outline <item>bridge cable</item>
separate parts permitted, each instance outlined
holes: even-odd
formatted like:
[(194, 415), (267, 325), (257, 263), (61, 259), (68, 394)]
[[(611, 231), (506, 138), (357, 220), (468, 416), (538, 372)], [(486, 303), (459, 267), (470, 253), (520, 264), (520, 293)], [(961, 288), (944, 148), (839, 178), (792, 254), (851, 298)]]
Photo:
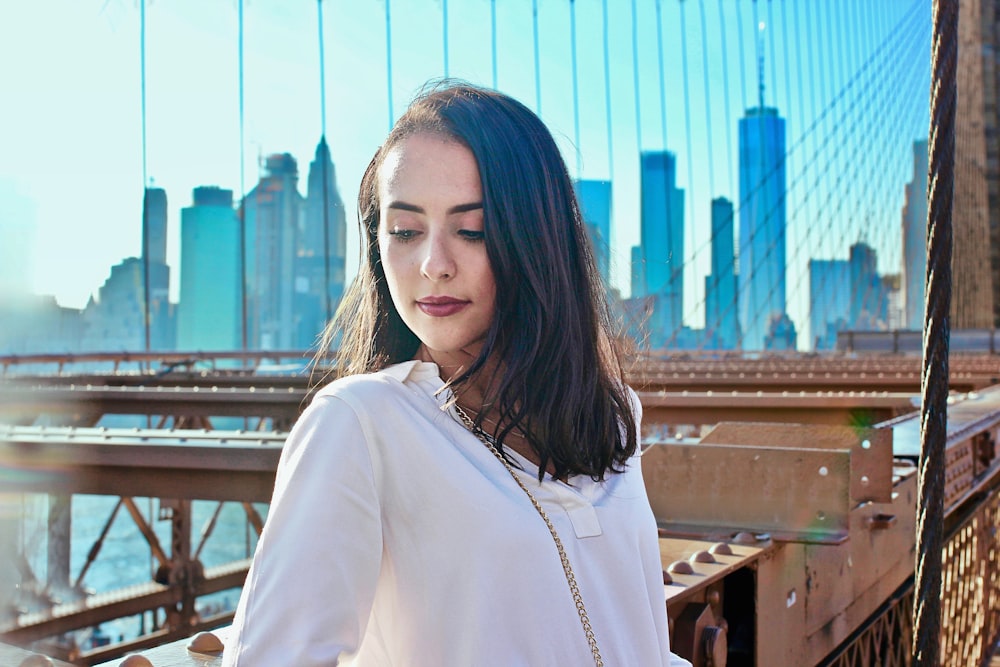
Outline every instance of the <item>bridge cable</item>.
[[(609, 180), (614, 183), (613, 125), (612, 118), (611, 85), (610, 68), (609, 31), (608, 0), (602, 0), (603, 32), (603, 54), (604, 76), (605, 106), (607, 138), (608, 166)], [(605, 239), (608, 244), (610, 253), (610, 239)]]
[(573, 98), (574, 143), (576, 179), (581, 179), (583, 170), (580, 124), (579, 95), (579, 85), (577, 55), (577, 37), (576, 0), (569, 0), (570, 6), (571, 65)]
[(719, 0), (718, 6), (722, 56), (722, 68), (726, 135), (728, 179), (729, 191), (729, 201), (736, 200), (736, 189), (734, 177), (734, 160), (732, 134), (731, 104), (729, 94), (729, 59), (727, 46), (728, 42), (726, 37), (724, 9), (723, 4), (724, 0)]
[(931, 667), (939, 664), (941, 631), (941, 578), (943, 510), (949, 376), (948, 358), (950, 329), (952, 239), (952, 209), (954, 189), (955, 130), (959, 0), (933, 0), (932, 82), (930, 104), (927, 246), (927, 257), (921, 393), (921, 450), (918, 469), (917, 554), (915, 573), (914, 631), (912, 649), (915, 667)]
[(445, 79), (449, 77), (449, 57), (448, 34), (448, 0), (442, 0), (442, 33), (443, 55), (443, 71)]
[(150, 307), (151, 295), (149, 263), (150, 256), (149, 201), (147, 125), (147, 97), (146, 36), (146, 0), (140, 0), (140, 77), (141, 99), (141, 142), (143, 191), (142, 220), (143, 292), (143, 312), (144, 348), (148, 353), (151, 348), (151, 335), (150, 330), (151, 318)]
[(637, 151), (641, 156), (642, 148), (642, 132), (641, 113), (640, 90), (639, 60), (638, 47), (638, 25), (636, 0), (632, 0), (631, 4), (632, 10), (631, 16), (632, 22), (633, 72), (634, 101), (635, 111), (635, 122), (637, 141)]
[(248, 297), (247, 244), (245, 218), (246, 195), (245, 156), (245, 105), (244, 82), (244, 0), (238, 0), (238, 68), (239, 128), (240, 180), (240, 204), (238, 210), (238, 216), (240, 247), (240, 283), (241, 305), (241, 348), (244, 352), (248, 350)]
[(665, 76), (662, 11), (662, 0), (654, 0), (656, 23), (657, 49), (659, 82), (660, 119), (662, 148), (663, 152), (668, 150), (667, 133), (666, 95)]
[(498, 77), (497, 32), (496, 0), (491, 0), (491, 50), (492, 72), (492, 86), (495, 90), (498, 85)]
[(538, 0), (532, 0), (533, 18), (533, 45), (534, 67), (536, 106), (536, 114), (541, 116), (542, 108), (541, 99), (540, 57), (539, 40), (538, 7)]
[(746, 78), (745, 55), (745, 47), (742, 27), (743, 25), (742, 13), (740, 9), (742, 2), (735, 2), (737, 17), (737, 26), (738, 48), (740, 56), (740, 75), (742, 103), (741, 109), (745, 112), (748, 107)]
[(324, 324), (329, 323), (333, 315), (332, 299), (330, 294), (331, 280), (331, 268), (330, 264), (331, 254), (329, 208), (329, 182), (330, 178), (328, 164), (332, 159), (326, 139), (326, 103), (324, 29), (322, 6), (324, 0), (317, 0), (320, 91), (321, 121), (321, 142), (325, 150), (321, 158), (322, 195), (323, 199), (322, 206), (323, 239), (324, 255), (324, 309), (325, 317)]
[[(688, 181), (686, 198), (688, 203), (684, 211), (684, 216), (687, 220), (687, 232), (690, 239), (689, 243), (693, 244), (695, 236), (694, 211), (697, 200), (695, 193), (695, 185), (693, 161), (693, 150), (691, 124), (690, 94), (689, 90), (687, 28), (685, 7), (687, 3), (683, 0), (679, 1), (680, 14), (682, 65), (682, 71), (686, 148), (687, 177)], [(678, 275), (682, 276), (687, 272), (691, 280), (690, 288), (696, 295), (699, 288), (696, 280), (695, 261), (687, 262), (688, 267), (682, 267)], [(711, 164), (711, 132), (708, 136), (709, 161)], [(678, 329), (683, 328), (683, 312), (680, 321), (676, 323)], [(703, 53), (708, 52), (703, 43), (702, 48)], [(710, 166), (708, 178), (712, 179)], [(684, 289), (679, 298), (683, 300)], [(684, 220), (679, 222), (683, 226)], [(675, 175), (677, 171), (675, 162)]]
[(386, 53), (387, 92), (388, 120), (388, 131), (391, 131), (395, 120), (392, 81), (392, 49), (391, 26), (391, 0), (385, 0), (385, 31)]

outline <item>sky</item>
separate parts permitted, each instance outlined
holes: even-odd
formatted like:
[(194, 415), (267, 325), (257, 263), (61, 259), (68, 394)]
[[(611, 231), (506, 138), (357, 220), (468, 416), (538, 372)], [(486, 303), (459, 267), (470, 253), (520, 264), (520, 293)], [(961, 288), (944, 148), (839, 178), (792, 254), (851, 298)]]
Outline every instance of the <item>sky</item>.
[[(327, 0), (322, 2), (326, 103), (322, 116), (317, 2), (309, 0), (175, 0), (120, 0), (51, 0), (45, 3), (4, 0), (0, 4), (0, 275), (0, 290), (22, 288), (53, 295), (64, 306), (82, 308), (121, 259), (140, 254), (143, 183), (165, 188), (169, 199), (168, 262), (173, 267), (172, 296), (178, 298), (180, 209), (190, 205), (192, 188), (208, 184), (248, 193), (260, 175), (259, 160), (270, 153), (289, 152), (298, 159), (302, 192), (309, 163), (325, 124), (341, 195), (348, 207), (348, 275), (357, 268), (356, 193), (363, 169), (405, 105), (426, 81), (446, 75), (500, 88), (536, 110), (554, 133), (573, 177), (613, 180), (612, 285), (629, 294), (629, 248), (639, 242), (638, 151), (667, 149), (677, 154), (678, 186), (686, 190), (685, 319), (693, 327), (703, 326), (704, 275), (709, 269), (709, 205), (714, 196), (739, 201), (737, 121), (747, 107), (757, 106), (762, 72), (765, 102), (788, 120), (788, 310), (800, 328), (806, 326), (809, 303), (805, 264), (809, 258), (846, 258), (848, 244), (864, 239), (879, 251), (879, 270), (899, 271), (899, 221), (905, 183), (912, 178), (912, 142), (926, 136), (930, 17), (920, 0), (600, 0)], [(239, 16), (244, 18), (244, 141), (240, 144)], [(536, 94), (533, 6), (537, 6), (540, 98)], [(145, 145), (143, 151), (142, 22), (145, 14)], [(608, 9), (605, 61), (604, 6)]]

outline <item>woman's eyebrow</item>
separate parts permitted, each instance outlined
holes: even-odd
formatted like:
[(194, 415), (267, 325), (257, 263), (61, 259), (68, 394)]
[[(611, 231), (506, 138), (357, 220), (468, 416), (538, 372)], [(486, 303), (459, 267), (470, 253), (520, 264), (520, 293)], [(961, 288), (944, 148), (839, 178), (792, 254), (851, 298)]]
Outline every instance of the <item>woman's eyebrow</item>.
[[(387, 208), (423, 214), (427, 212), (422, 207), (402, 201), (394, 200), (387, 205)], [(448, 214), (464, 213), (469, 211), (478, 210), (483, 208), (482, 202), (471, 202), (456, 205), (449, 208), (446, 212)]]
[(447, 210), (448, 214), (462, 213), (475, 210), (479, 210), (483, 208), (482, 202), (473, 202), (469, 203), (461, 204), (452, 207)]

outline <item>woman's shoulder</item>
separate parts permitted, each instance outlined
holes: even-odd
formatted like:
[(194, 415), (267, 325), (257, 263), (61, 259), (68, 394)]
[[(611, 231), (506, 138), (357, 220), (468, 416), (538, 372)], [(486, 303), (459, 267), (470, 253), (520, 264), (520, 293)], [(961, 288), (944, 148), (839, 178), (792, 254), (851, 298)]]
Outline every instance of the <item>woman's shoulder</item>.
[(316, 398), (325, 397), (335, 397), (350, 402), (353, 398), (367, 401), (389, 396), (395, 393), (408, 392), (430, 383), (440, 382), (436, 365), (416, 360), (412, 360), (391, 365), (376, 372), (352, 375), (339, 378), (322, 387), (316, 394)]

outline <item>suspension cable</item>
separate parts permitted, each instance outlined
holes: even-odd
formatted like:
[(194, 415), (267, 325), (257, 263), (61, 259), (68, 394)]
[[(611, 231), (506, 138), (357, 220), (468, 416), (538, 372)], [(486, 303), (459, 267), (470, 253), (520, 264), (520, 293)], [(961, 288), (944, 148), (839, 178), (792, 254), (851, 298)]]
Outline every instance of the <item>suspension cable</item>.
[(931, 111), (928, 147), (929, 153), (926, 281), (921, 394), (921, 449), (918, 471), (917, 530), (917, 557), (915, 571), (914, 633), (912, 649), (915, 667), (933, 667), (940, 663), (942, 530), (949, 377), (948, 357), (950, 329), (952, 239), (952, 208), (954, 188), (954, 146), (959, 0), (933, 0), (933, 25)]

